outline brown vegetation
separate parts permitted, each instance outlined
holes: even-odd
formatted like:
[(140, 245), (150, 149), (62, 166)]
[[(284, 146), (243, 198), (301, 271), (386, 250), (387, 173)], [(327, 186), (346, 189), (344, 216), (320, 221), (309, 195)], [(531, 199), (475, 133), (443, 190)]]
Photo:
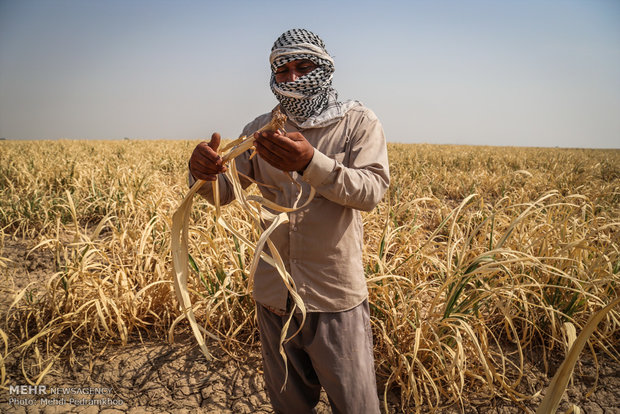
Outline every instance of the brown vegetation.
[[(392, 185), (382, 204), (364, 216), (365, 244), (364, 262), (369, 287), (378, 379), (384, 389), (399, 396), (398, 406), (423, 408), (469, 407), (473, 398), (484, 401), (500, 398), (519, 406), (529, 406), (533, 393), (524, 384), (534, 354), (546, 370), (556, 355), (565, 355), (573, 331), (580, 332), (589, 316), (619, 296), (620, 266), (619, 248), (620, 151), (473, 147), (389, 144)], [(126, 141), (122, 142), (6, 142), (0, 145), (0, 264), (6, 296), (0, 307), (0, 387), (15, 382), (41, 383), (58, 363), (81, 361), (85, 352), (95, 357), (109, 344), (126, 345), (141, 335), (165, 341), (188, 331), (176, 301), (169, 272), (171, 214), (186, 192), (187, 159), (195, 142)], [(189, 234), (192, 277), (189, 286), (198, 323), (219, 340), (210, 342), (235, 359), (257, 342), (253, 302), (246, 290), (247, 270), (253, 251), (213, 224), (213, 208), (202, 200), (196, 200)], [(36, 240), (36, 246), (24, 257), (45, 257), (54, 270), (24, 287), (15, 277), (4, 247), (13, 239)], [(617, 361), (619, 354), (619, 314), (616, 308), (603, 321), (590, 339), (590, 351)], [(242, 209), (234, 204), (223, 209), (226, 220), (249, 239), (257, 238)]]

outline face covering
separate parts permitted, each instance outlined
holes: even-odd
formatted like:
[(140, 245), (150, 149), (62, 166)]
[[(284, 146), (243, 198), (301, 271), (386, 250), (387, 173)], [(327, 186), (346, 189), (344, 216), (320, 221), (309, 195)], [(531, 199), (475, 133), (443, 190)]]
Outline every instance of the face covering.
[[(323, 41), (316, 34), (304, 29), (293, 29), (284, 33), (275, 41), (270, 55), (271, 75), (270, 86), (272, 91), (289, 117), (298, 124), (302, 124), (310, 118), (320, 114), (327, 108), (330, 103), (337, 101), (337, 93), (332, 87), (332, 81), (334, 69), (334, 63), (332, 58), (327, 52)], [(276, 83), (275, 74), (277, 68), (292, 61), (306, 59), (316, 64), (317, 68), (292, 82)]]

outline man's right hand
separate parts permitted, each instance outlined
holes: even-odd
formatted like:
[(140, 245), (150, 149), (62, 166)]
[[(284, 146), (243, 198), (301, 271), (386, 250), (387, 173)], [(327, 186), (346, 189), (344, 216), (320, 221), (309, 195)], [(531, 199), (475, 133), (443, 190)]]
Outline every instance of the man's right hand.
[(190, 172), (195, 179), (201, 179), (207, 181), (215, 181), (217, 178), (217, 174), (223, 173), (227, 170), (223, 163), (221, 158), (217, 153), (221, 138), (219, 133), (213, 133), (210, 143), (202, 142), (196, 146), (190, 158), (189, 166)]

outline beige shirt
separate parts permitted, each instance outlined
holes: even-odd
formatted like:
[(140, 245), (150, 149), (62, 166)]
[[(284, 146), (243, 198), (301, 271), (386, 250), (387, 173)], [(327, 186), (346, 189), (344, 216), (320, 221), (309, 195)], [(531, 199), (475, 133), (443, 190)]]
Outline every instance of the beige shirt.
[[(292, 178), (300, 184), (305, 198), (312, 185), (318, 193), (306, 208), (289, 213), (289, 223), (280, 225), (271, 236), (309, 312), (335, 312), (348, 310), (360, 304), (368, 295), (362, 262), (363, 229), (360, 211), (371, 211), (382, 198), (389, 184), (388, 158), (384, 133), (380, 122), (372, 111), (361, 105), (352, 107), (338, 122), (319, 128), (299, 129), (289, 121), (284, 125), (287, 132), (300, 131), (315, 149), (312, 160), (302, 175), (292, 171)], [(238, 170), (257, 181), (277, 188), (259, 187), (263, 196), (281, 205), (292, 207), (298, 195), (298, 188), (284, 172), (273, 167), (258, 156), (249, 161), (249, 151), (235, 159)], [(272, 266), (261, 260), (255, 274), (253, 295), (256, 301), (277, 312), (285, 312), (287, 299), (287, 290), (277, 272)], [(242, 135), (249, 135), (270, 121), (271, 114), (267, 113), (258, 117), (244, 128)], [(230, 184), (222, 175), (219, 181), (222, 204), (230, 202), (235, 198)], [(211, 185), (204, 185), (199, 193), (212, 201)], [(242, 179), (242, 186), (247, 187), (251, 183)], [(193, 180), (190, 174), (190, 186)]]

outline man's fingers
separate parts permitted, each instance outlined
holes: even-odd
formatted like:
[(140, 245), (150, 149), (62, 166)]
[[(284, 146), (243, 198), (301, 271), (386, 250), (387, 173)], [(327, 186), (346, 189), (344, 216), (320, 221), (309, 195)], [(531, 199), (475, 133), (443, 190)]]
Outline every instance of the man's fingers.
[(212, 134), (211, 140), (208, 145), (216, 152), (220, 144), (221, 138), (220, 134), (216, 132)]
[(196, 173), (192, 173), (195, 179), (200, 179), (206, 181), (216, 181), (217, 179), (217, 175), (215, 174), (206, 174)]
[(258, 152), (263, 159), (276, 168), (286, 171), (298, 171), (306, 167), (312, 158), (314, 153), (314, 149), (301, 133), (294, 132), (283, 135), (280, 131), (274, 132), (266, 131), (264, 132), (255, 134), (255, 144)]
[(201, 162), (208, 163), (208, 162), (215, 163), (221, 163), (221, 158), (213, 148), (210, 143), (202, 142), (198, 147), (196, 152), (196, 156), (200, 159)]
[(217, 163), (212, 161), (211, 159), (207, 158), (201, 154), (190, 158), (190, 171), (195, 178), (208, 179), (207, 176), (213, 175), (215, 177), (216, 174), (222, 173), (226, 172), (227, 168), (221, 163), (221, 159)]
[(256, 147), (257, 151), (262, 158), (266, 161), (272, 165), (280, 164), (285, 160), (279, 153), (272, 151), (271, 144), (270, 146), (268, 141), (266, 146), (264, 142), (256, 141)]
[(276, 132), (261, 132), (257, 138), (257, 142), (261, 144), (272, 152), (280, 155), (281, 156), (285, 156), (293, 150), (295, 143), (287, 137)]
[[(285, 135), (287, 138), (293, 141), (304, 141), (305, 139), (305, 138), (301, 133), (297, 132), (290, 132)], [(283, 135), (279, 130), (278, 132), (282, 135)]]
[(221, 164), (222, 163), (222, 159), (221, 158), (214, 150), (210, 149), (209, 150), (208, 152), (206, 151), (201, 154), (207, 159), (213, 163), (217, 164)]
[(223, 165), (221, 157), (216, 152), (213, 148), (212, 144), (216, 149), (219, 144), (219, 134), (214, 134), (210, 143), (202, 142), (197, 145), (190, 158), (190, 171), (195, 178), (197, 178), (209, 181), (214, 181), (216, 178), (216, 174), (222, 173), (226, 171), (226, 167)]

